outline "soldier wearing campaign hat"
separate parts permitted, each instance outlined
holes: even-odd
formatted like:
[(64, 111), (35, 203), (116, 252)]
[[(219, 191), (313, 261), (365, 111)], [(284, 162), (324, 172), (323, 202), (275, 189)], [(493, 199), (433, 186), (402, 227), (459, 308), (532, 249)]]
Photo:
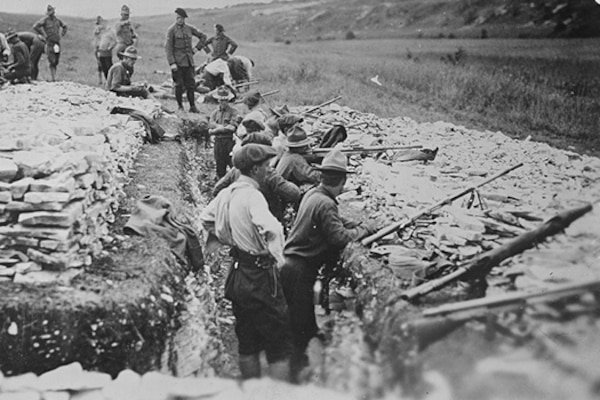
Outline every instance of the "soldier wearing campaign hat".
[(57, 68), (60, 58), (61, 51), (62, 51), (60, 43), (61, 37), (67, 33), (67, 27), (55, 14), (55, 7), (48, 5), (47, 8), (46, 16), (36, 22), (33, 26), (33, 30), (42, 38), (46, 45), (46, 54), (48, 59), (50, 72), (51, 72), (51, 80), (55, 82)]
[(341, 251), (349, 243), (377, 231), (377, 225), (372, 222), (358, 224), (344, 219), (340, 216), (336, 197), (341, 194), (349, 172), (346, 156), (336, 148), (327, 154), (318, 168), (321, 172), (319, 186), (308, 191), (301, 201), (296, 218), (288, 236), (284, 250), (286, 261), (281, 271), (282, 284), (289, 310), (293, 339), (294, 349), (291, 359), (291, 371), (292, 381), (297, 382), (301, 379), (301, 371), (308, 366), (308, 357), (306, 351), (309, 342), (318, 332), (314, 310), (313, 289), (320, 267), (337, 259)]
[(6, 38), (10, 46), (13, 59), (13, 63), (6, 65), (7, 71), (4, 76), (4, 79), (16, 83), (27, 83), (30, 79), (30, 57), (28, 48), (19, 38), (17, 33), (14, 29), (9, 28), (6, 34)]
[(283, 142), (287, 149), (283, 154), (277, 164), (276, 169), (283, 177), (299, 186), (306, 185), (315, 185), (319, 183), (320, 172), (311, 166), (304, 156), (308, 153), (311, 147), (311, 142), (303, 128), (298, 125), (294, 125), (287, 133), (287, 135)]
[[(210, 241), (216, 240), (231, 247), (231, 255), (235, 261), (228, 273), (225, 286), (225, 297), (232, 301), (234, 315), (236, 319), (236, 334), (238, 339), (239, 367), (243, 379), (257, 378), (261, 376), (260, 351), (265, 350), (271, 379), (289, 380), (289, 358), (292, 348), (288, 311), (279, 280), (279, 268), (284, 262), (282, 250), (284, 239), (283, 228), (277, 219), (270, 213), (266, 199), (259, 189), (269, 173), (269, 160), (277, 154), (271, 146), (252, 143), (244, 146), (232, 156), (234, 165), (241, 173), (237, 181), (221, 191), (206, 207), (200, 218)], [(209, 242), (204, 254), (211, 254)]]

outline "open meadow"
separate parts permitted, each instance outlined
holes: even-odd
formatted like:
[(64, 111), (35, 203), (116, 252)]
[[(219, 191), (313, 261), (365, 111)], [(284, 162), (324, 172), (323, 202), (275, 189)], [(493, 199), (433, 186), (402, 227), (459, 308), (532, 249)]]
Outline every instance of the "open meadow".
[[(550, 142), (558, 146), (592, 154), (600, 155), (599, 110), (600, 79), (597, 72), (600, 68), (599, 39), (414, 39), (318, 40), (306, 42), (244, 41), (245, 37), (234, 37), (241, 44), (237, 53), (248, 56), (256, 62), (255, 77), (261, 81), (256, 87), (264, 91), (279, 89), (279, 93), (268, 100), (272, 103), (293, 105), (316, 104), (339, 95), (343, 96), (341, 103), (361, 111), (374, 113), (382, 117), (406, 116), (419, 121), (442, 120), (484, 130), (499, 130), (512, 136)], [(70, 29), (64, 41), (59, 78), (97, 86), (97, 76), (91, 41), (94, 24), (92, 20), (67, 19)], [(140, 40), (138, 45), (142, 58), (136, 65), (135, 79), (158, 85), (169, 78), (163, 46), (165, 29), (172, 22), (167, 17), (146, 17), (138, 28)], [(19, 30), (28, 30), (36, 18), (32, 16), (13, 16), (0, 30), (12, 26)], [(208, 22), (192, 17), (190, 22), (207, 31)], [(41, 78), (46, 79), (49, 75), (46, 60), (41, 58)], [(196, 54), (197, 63), (204, 61), (206, 54)], [(369, 80), (379, 76), (380, 87)]]

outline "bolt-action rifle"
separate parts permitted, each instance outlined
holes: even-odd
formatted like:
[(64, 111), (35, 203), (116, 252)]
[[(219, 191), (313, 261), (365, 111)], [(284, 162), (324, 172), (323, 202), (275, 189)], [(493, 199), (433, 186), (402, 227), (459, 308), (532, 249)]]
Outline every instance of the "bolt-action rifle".
[[(357, 154), (377, 152), (383, 152), (389, 150), (400, 150), (415, 149), (419, 149), (423, 147), (422, 145), (412, 145), (410, 146), (376, 146), (364, 147), (338, 148), (342, 153), (347, 154)], [(325, 154), (334, 149), (335, 148), (313, 148), (312, 152), (319, 155), (321, 154)]]
[(479, 188), (501, 177), (522, 166), (524, 163), (519, 163), (476, 185), (468, 188), (456, 194), (444, 199), (441, 201), (430, 207), (420, 211), (406, 221), (394, 223), (380, 230), (374, 234), (362, 239), (361, 243), (365, 246), (367, 246), (376, 241), (393, 232), (402, 230), (414, 223), (417, 220), (423, 216), (426, 215), (443, 206), (451, 203), (455, 200), (474, 191)]

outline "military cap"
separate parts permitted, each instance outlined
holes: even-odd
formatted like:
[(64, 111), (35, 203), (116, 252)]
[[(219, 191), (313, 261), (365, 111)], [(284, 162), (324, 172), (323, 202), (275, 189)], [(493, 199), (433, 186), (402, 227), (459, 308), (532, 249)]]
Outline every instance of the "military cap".
[(276, 151), (273, 147), (261, 144), (250, 143), (241, 147), (241, 149), (234, 153), (232, 162), (235, 167), (242, 171), (246, 171), (250, 169), (255, 165), (259, 164), (277, 155)]
[(182, 8), (176, 8), (175, 11), (176, 14), (183, 18), (188, 18), (188, 15), (186, 11)]

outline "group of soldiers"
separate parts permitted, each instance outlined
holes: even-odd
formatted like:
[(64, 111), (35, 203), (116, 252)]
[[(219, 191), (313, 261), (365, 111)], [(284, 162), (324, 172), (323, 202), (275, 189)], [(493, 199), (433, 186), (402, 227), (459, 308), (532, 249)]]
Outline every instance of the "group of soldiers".
[(38, 65), (43, 52), (47, 57), (52, 81), (56, 81), (56, 72), (61, 52), (61, 39), (67, 32), (67, 27), (62, 20), (55, 16), (55, 7), (48, 5), (46, 15), (33, 25), (33, 32), (16, 32), (13, 28), (9, 28), (5, 34), (0, 33), (0, 51), (2, 58), (2, 71), (1, 82), (8, 81), (14, 83), (26, 83), (38, 79), (39, 71)]
[[(271, 378), (301, 382), (310, 370), (307, 349), (311, 338), (320, 336), (315, 314), (314, 287), (321, 269), (336, 262), (345, 245), (378, 231), (374, 222), (357, 223), (343, 218), (339, 212), (336, 198), (343, 190), (349, 171), (346, 156), (336, 148), (323, 157), (313, 156), (311, 141), (302, 125), (302, 116), (289, 113), (274, 115), (262, 109), (263, 99), (257, 91), (251, 91), (244, 98), (244, 111), (238, 111), (229, 103), (234, 95), (223, 85), (216, 91), (219, 105), (209, 118), (209, 135), (214, 138), (214, 152), (218, 179), (213, 192), (214, 198), (202, 212), (201, 221), (208, 234), (206, 252), (213, 255), (218, 243), (228, 245), (234, 262), (227, 275), (225, 286), (225, 297), (232, 301), (238, 341), (239, 366), (243, 380), (261, 376), (259, 353), (265, 350)], [(286, 217), (289, 213), (296, 215), (291, 221)]]

